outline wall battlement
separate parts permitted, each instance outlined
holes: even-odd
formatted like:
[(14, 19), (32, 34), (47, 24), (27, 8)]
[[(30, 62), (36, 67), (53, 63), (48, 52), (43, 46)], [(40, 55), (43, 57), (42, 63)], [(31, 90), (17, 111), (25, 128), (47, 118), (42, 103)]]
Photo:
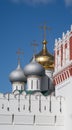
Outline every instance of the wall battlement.
[(20, 95), (8, 94), (0, 94), (0, 124), (7, 124), (7, 123), (11, 124), (15, 123), (13, 124), (30, 124), (34, 125), (32, 124), (47, 125), (54, 125), (56, 123), (58, 125), (63, 125), (64, 111), (64, 106), (65, 102), (63, 97), (59, 97), (49, 96), (46, 97), (41, 94), (42, 93), (37, 93), (33, 95), (26, 95), (25, 92), (24, 93)]
[(57, 86), (62, 83), (66, 81), (65, 80), (71, 79), (69, 78), (72, 77), (72, 24), (71, 27), (70, 31), (67, 31), (66, 35), (63, 31), (62, 38), (56, 39), (55, 42), (55, 47), (54, 51), (55, 55), (55, 68), (53, 76), (54, 80), (55, 87), (56, 86)]
[(70, 63), (72, 66), (72, 24), (71, 27), (70, 31), (68, 30), (66, 34), (63, 32), (62, 37), (63, 38), (56, 39), (55, 42), (55, 47), (54, 51), (55, 55), (55, 68), (54, 75), (56, 75), (61, 71), (69, 66), (70, 66)]

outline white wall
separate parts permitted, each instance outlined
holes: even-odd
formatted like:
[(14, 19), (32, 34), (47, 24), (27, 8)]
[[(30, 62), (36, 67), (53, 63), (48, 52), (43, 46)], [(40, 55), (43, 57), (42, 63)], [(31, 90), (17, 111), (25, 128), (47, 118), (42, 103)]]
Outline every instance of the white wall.
[[(52, 128), (50, 128), (54, 130), (54, 127), (51, 126), (58, 126), (62, 127), (63, 126), (64, 128), (64, 105), (60, 106), (60, 101), (63, 105), (65, 101), (62, 97), (61, 100), (60, 99), (60, 97), (56, 98), (53, 96), (48, 96), (46, 97), (41, 94), (42, 93), (37, 93), (34, 95), (27, 95), (23, 94), (21, 95), (5, 94), (7, 95), (0, 94), (0, 128), (1, 128), (5, 125), (27, 125), (27, 126), (31, 125), (35, 125), (35, 127), (37, 130), (36, 126), (40, 126), (39, 125), (42, 127), (43, 126), (48, 126), (47, 129), (50, 125)], [(60, 107), (61, 109), (63, 111), (60, 111)], [(10, 127), (13, 129), (13, 126)], [(25, 127), (26, 126), (22, 127), (25, 128)], [(3, 105), (3, 109), (2, 107)], [(4, 130), (4, 128), (2, 129)], [(62, 130), (64, 130), (63, 128)], [(8, 108), (10, 109), (7, 109)]]
[(64, 97), (66, 101), (66, 106), (65, 113), (66, 111), (65, 118), (66, 130), (69, 130), (67, 129), (72, 130), (72, 77), (68, 78), (70, 79), (67, 79), (63, 82), (55, 87), (56, 88), (55, 92), (56, 90), (56, 96), (60, 96), (60, 95)]

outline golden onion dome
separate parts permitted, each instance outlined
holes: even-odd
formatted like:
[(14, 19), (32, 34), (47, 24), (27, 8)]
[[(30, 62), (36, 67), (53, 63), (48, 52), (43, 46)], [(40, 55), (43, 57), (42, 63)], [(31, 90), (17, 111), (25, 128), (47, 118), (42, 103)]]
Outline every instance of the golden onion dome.
[(42, 66), (46, 69), (53, 70), (54, 68), (54, 56), (48, 52), (47, 47), (46, 48), (47, 41), (45, 40), (41, 43), (43, 43), (43, 47), (41, 51), (37, 54), (35, 55), (36, 59), (36, 61), (42, 65), (44, 65)]

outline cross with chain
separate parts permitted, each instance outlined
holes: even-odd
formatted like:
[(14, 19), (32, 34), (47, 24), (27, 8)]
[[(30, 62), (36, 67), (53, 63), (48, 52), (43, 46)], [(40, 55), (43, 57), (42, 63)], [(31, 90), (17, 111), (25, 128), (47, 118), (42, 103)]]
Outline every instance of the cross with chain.
[(42, 28), (44, 32), (44, 40), (46, 40), (46, 30), (50, 31), (51, 29), (51, 28), (46, 26), (46, 23), (44, 23), (44, 26), (40, 26), (41, 30)]
[(20, 63), (20, 55), (25, 53), (22, 51), (21, 51), (20, 47), (16, 53), (18, 56), (18, 63)]
[(36, 47), (39, 45), (35, 42), (37, 41), (35, 39), (31, 45), (33, 46), (33, 53), (36, 54)]

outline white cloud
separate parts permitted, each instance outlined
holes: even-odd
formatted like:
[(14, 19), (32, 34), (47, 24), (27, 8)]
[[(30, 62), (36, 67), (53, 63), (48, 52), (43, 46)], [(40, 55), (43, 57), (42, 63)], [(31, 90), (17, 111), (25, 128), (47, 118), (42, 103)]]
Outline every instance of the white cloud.
[(13, 2), (18, 3), (22, 3), (35, 4), (45, 4), (50, 3), (56, 1), (54, 0), (10, 0)]
[[(26, 3), (31, 5), (42, 4), (47, 4), (52, 3), (58, 0), (11, 0), (12, 2), (17, 3)], [(68, 6), (72, 6), (72, 0), (64, 0), (64, 1), (67, 7)]]
[(72, 6), (72, 0), (65, 0), (66, 5), (68, 6)]

